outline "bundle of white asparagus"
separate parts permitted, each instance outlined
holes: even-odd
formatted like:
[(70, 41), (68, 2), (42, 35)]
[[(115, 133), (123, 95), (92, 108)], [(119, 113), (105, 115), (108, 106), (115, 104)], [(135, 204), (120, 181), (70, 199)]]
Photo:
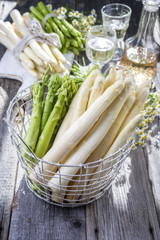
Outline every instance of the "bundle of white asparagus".
[[(41, 79), (45, 71), (47, 64), (48, 66), (49, 63), (52, 68), (52, 72), (56, 72), (61, 73), (65, 71), (65, 68), (64, 64), (66, 61), (66, 59), (59, 49), (57, 47), (38, 42), (36, 40), (32, 39), (19, 55), (19, 59), (24, 68), (34, 77)], [(7, 22), (0, 20), (0, 43), (2, 44), (8, 49), (12, 52), (17, 44), (26, 36), (30, 34), (27, 23), (27, 20), (31, 18), (29, 14), (30, 13), (28, 13), (21, 15), (19, 11), (15, 9), (11, 11), (10, 15), (13, 21), (13, 23)]]
[[(111, 168), (111, 163), (113, 166), (113, 161), (104, 161), (102, 173), (102, 165), (92, 167), (88, 168), (87, 177), (86, 176), (86, 168), (84, 167), (80, 168), (80, 165), (86, 163), (86, 164), (93, 163), (99, 159), (105, 158), (113, 154), (125, 145), (127, 141), (132, 135), (135, 129), (142, 120), (141, 110), (148, 97), (151, 83), (147, 82), (134, 91), (133, 80), (131, 76), (127, 77), (124, 76), (123, 72), (112, 67), (107, 77), (105, 78), (98, 69), (92, 71), (81, 86), (74, 98), (71, 104), (67, 114), (62, 123), (52, 147), (45, 155), (43, 158), (44, 161), (43, 168), (36, 166), (30, 174), (30, 178), (34, 183), (43, 182), (45, 177), (46, 183), (52, 191), (52, 201), (60, 202), (64, 199), (72, 203), (73, 203), (85, 195), (86, 199), (94, 197), (98, 192), (100, 187), (100, 183), (97, 179), (106, 177), (107, 182), (107, 174)], [(60, 163), (65, 165), (58, 168), (52, 163)], [(90, 192), (93, 187), (96, 189), (92, 195)]]

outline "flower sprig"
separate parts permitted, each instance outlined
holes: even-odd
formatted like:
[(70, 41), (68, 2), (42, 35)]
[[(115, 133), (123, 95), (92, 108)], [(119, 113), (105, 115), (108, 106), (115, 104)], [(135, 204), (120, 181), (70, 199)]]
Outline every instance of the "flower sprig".
[(155, 91), (156, 87), (156, 85), (154, 84), (152, 84), (151, 90), (147, 101), (146, 101), (142, 110), (142, 113), (144, 117), (142, 122), (141, 122), (136, 131), (136, 137), (135, 144), (133, 144), (132, 148), (135, 149), (137, 145), (138, 146), (145, 146), (145, 142), (148, 137), (152, 135), (151, 124), (155, 119), (156, 116), (160, 116), (160, 90)]
[[(67, 6), (65, 7), (61, 7), (57, 9), (54, 9), (54, 13), (58, 16), (56, 17), (63, 17), (69, 22), (79, 31), (82, 33), (82, 37), (85, 37), (87, 33), (91, 26), (92, 26), (96, 23), (97, 17), (96, 11), (93, 8), (91, 11), (88, 15), (83, 12), (76, 11), (72, 9)], [(52, 5), (50, 4), (46, 5), (51, 9), (52, 9)]]

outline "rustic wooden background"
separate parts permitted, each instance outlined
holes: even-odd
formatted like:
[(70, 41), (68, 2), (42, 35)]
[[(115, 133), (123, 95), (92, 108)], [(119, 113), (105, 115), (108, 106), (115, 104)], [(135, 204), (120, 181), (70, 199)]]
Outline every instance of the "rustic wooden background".
[[(50, 205), (37, 198), (27, 187), (25, 181), (22, 171), (18, 163), (15, 149), (12, 146), (8, 131), (6, 125), (3, 120), (10, 101), (14, 96), (20, 87), (21, 83), (15, 80), (0, 78), (0, 239), (19, 240), (89, 240), (160, 240), (160, 156), (160, 125), (159, 118), (153, 126), (153, 135), (145, 148), (139, 148), (132, 152), (130, 156), (126, 161), (122, 170), (110, 190), (99, 200), (87, 206), (75, 208), (62, 208)], [(114, 1), (86, 1), (78, 0), (80, 1), (69, 0), (67, 2), (69, 6), (75, 9), (89, 11), (94, 8), (98, 14), (98, 18), (101, 19), (100, 10), (102, 6), (110, 2), (118, 2), (125, 3), (131, 6), (133, 12), (131, 17), (130, 26), (127, 32), (127, 37), (131, 36), (136, 33), (138, 25), (142, 7), (141, 1), (132, 0)], [(30, 1), (17, 1), (17, 7), (22, 13), (29, 10), (29, 6), (37, 4), (38, 0)], [(7, 12), (12, 1), (0, 1), (0, 18)], [(66, 0), (56, 1), (43, 1), (47, 3), (52, 3), (55, 8), (66, 4)], [(158, 70), (157, 85), (160, 89), (160, 64), (158, 64)], [(0, 58), (6, 49), (0, 45)], [(7, 20), (11, 20), (8, 15)]]

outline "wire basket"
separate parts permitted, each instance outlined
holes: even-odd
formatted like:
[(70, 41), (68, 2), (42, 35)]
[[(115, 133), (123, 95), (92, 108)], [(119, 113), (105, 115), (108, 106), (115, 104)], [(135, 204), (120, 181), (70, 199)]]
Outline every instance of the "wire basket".
[[(10, 103), (10, 105), (7, 111), (7, 116), (6, 120), (10, 134), (12, 142), (16, 149), (18, 157), (25, 174), (27, 184), (30, 190), (33, 191), (36, 196), (51, 204), (66, 207), (73, 207), (87, 204), (101, 197), (109, 188), (117, 175), (123, 163), (131, 150), (134, 139), (132, 136), (121, 149), (112, 155), (104, 159), (100, 159), (94, 162), (77, 165), (67, 165), (59, 163), (50, 163), (38, 158), (26, 144), (23, 139), (29, 126), (33, 106), (32, 99), (32, 85), (17, 94)], [(61, 173), (61, 167), (70, 168), (75, 168), (77, 173), (76, 175), (65, 175)], [(54, 171), (43, 171), (45, 164), (51, 164)], [(52, 187), (52, 183), (49, 179), (56, 178), (56, 184), (54, 186), (55, 191), (51, 191)], [(68, 184), (63, 184), (66, 180)], [(101, 170), (97, 172), (97, 168)]]

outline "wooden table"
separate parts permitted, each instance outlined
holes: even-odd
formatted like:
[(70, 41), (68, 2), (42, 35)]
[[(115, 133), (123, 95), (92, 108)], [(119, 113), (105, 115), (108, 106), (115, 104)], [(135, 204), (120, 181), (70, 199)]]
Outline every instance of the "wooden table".
[[(160, 126), (158, 118), (152, 125), (153, 131), (153, 135), (144, 148), (140, 147), (131, 152), (131, 156), (127, 158), (123, 167), (109, 191), (105, 193), (103, 197), (89, 205), (75, 208), (63, 208), (48, 204), (38, 198), (28, 189), (20, 166), (17, 160), (16, 152), (12, 145), (6, 125), (3, 120), (10, 100), (14, 97), (19, 88), (21, 83), (15, 80), (1, 78), (0, 81), (0, 172), (0, 239), (19, 240), (93, 240), (156, 240), (160, 239), (160, 156)], [(74, 7), (72, 1), (68, 1), (71, 7), (80, 9), (86, 6), (86, 9), (96, 8), (98, 13), (100, 9), (107, 2), (101, 1), (74, 2)], [(28, 10), (28, 6), (34, 4), (30, 1), (21, 1), (17, 7), (23, 12)], [(136, 26), (135, 21), (138, 25), (138, 17), (132, 16), (132, 26)], [(160, 84), (160, 63), (158, 63), (158, 71), (157, 78)], [(137, 1), (131, 1), (133, 9), (135, 4), (139, 4), (139, 9), (142, 5)], [(8, 9), (8, 2), (3, 1), (3, 9)], [(0, 55), (3, 55), (5, 50), (1, 45), (0, 50)], [(130, 28), (128, 35), (136, 30)], [(65, 0), (58, 4), (64, 4)], [(55, 1), (56, 7), (58, 6), (57, 1)], [(38, 1), (34, 1), (35, 6)], [(1, 14), (6, 14), (2, 11)]]

